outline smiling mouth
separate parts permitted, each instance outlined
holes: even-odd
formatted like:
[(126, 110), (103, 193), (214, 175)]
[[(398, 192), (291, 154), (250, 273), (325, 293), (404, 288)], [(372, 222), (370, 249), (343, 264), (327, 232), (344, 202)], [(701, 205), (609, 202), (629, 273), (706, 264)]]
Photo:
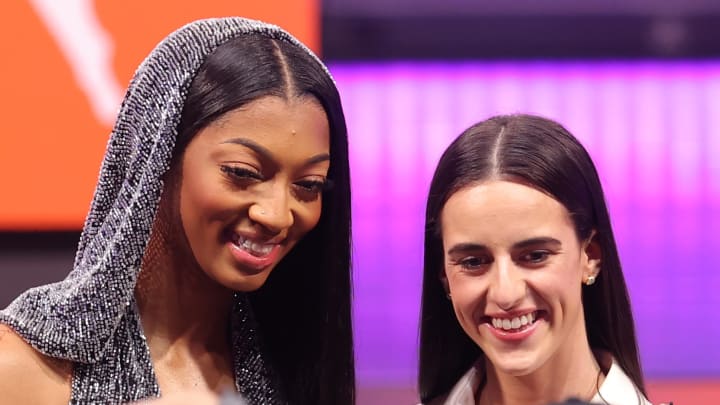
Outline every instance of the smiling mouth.
[(510, 318), (503, 318), (487, 317), (487, 322), (495, 329), (505, 332), (513, 333), (522, 331), (533, 325), (538, 319), (542, 317), (541, 311), (533, 311), (533, 312), (525, 314), (521, 316)]
[(256, 242), (235, 233), (232, 237), (232, 243), (239, 248), (243, 250), (256, 257), (265, 257), (269, 255), (274, 247), (278, 245), (275, 243), (264, 243)]

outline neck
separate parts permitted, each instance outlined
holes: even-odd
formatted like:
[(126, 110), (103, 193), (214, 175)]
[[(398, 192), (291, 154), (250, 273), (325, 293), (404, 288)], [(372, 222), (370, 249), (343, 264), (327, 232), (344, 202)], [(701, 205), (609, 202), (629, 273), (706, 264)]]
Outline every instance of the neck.
[(601, 369), (590, 348), (583, 328), (582, 339), (569, 339), (578, 343), (558, 351), (553, 357), (549, 359), (538, 369), (526, 375), (518, 376), (505, 373), (495, 368), (489, 360), (485, 359), (485, 364), (487, 372), (486, 384), (481, 393), (478, 403), (484, 405), (509, 405), (520, 404), (529, 405), (533, 404), (542, 405), (557, 402), (562, 402), (570, 398), (577, 398), (588, 401), (593, 397), (604, 378)]
[(211, 279), (200, 269), (186, 244), (175, 242), (170, 236), (179, 232), (168, 232), (156, 223), (144, 257), (135, 292), (143, 328), (150, 347), (160, 348), (163, 353), (171, 348), (200, 349), (204, 351), (225, 352), (229, 350), (228, 325), (233, 303), (233, 292)]

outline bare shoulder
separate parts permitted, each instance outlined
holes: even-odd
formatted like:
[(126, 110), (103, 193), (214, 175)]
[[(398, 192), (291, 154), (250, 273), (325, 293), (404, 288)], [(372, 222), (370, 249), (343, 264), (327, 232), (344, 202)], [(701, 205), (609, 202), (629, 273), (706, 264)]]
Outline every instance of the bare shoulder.
[(70, 398), (70, 388), (72, 372), (72, 366), (69, 362), (55, 359), (45, 356), (37, 351), (20, 337), (14, 330), (4, 324), (0, 324), (0, 394), (0, 405), (9, 404), (37, 404), (68, 403)]

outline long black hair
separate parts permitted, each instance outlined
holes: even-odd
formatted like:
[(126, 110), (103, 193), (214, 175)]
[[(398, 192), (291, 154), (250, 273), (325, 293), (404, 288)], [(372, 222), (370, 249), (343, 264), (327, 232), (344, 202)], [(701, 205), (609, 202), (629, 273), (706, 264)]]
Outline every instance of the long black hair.
[(290, 404), (353, 404), (355, 400), (354, 360), (351, 315), (351, 209), (347, 130), (339, 94), (332, 79), (323, 66), (303, 49), (289, 42), (270, 38), (260, 34), (245, 34), (225, 43), (210, 54), (191, 83), (180, 122), (174, 156), (180, 156), (192, 138), (202, 129), (226, 113), (265, 96), (290, 97), (312, 97), (321, 104), (327, 116), (330, 132), (330, 165), (327, 177), (333, 186), (322, 194), (322, 212), (317, 226), (300, 241), (276, 267), (263, 287), (249, 295), (272, 366), (279, 376), (285, 396)]
[(599, 177), (588, 153), (573, 135), (555, 121), (531, 115), (509, 115), (490, 118), (467, 129), (444, 151), (431, 183), (427, 204), (424, 249), (424, 271), (420, 326), (419, 372), (418, 381), (421, 399), (425, 402), (447, 392), (471, 365), (484, 353), (464, 332), (457, 321), (440, 279), (444, 269), (443, 250), (439, 219), (443, 208), (449, 197), (462, 188), (491, 178), (517, 181), (546, 193), (560, 202), (570, 213), (578, 240), (587, 240), (596, 231), (595, 238), (602, 248), (601, 269), (594, 286), (583, 286), (582, 297), (587, 335), (591, 348), (609, 351), (637, 387), (645, 394), (644, 383), (640, 365), (630, 302)]

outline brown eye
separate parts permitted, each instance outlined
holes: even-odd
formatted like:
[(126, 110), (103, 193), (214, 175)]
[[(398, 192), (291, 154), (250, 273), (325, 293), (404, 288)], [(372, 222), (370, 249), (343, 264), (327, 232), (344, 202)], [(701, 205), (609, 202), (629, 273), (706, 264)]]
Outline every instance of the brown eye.
[(492, 262), (490, 258), (482, 256), (469, 256), (456, 262), (465, 270), (474, 271), (481, 270)]
[(533, 264), (538, 264), (544, 262), (550, 256), (550, 252), (545, 250), (535, 250), (537, 251), (532, 251), (523, 255), (521, 259), (526, 262)]

